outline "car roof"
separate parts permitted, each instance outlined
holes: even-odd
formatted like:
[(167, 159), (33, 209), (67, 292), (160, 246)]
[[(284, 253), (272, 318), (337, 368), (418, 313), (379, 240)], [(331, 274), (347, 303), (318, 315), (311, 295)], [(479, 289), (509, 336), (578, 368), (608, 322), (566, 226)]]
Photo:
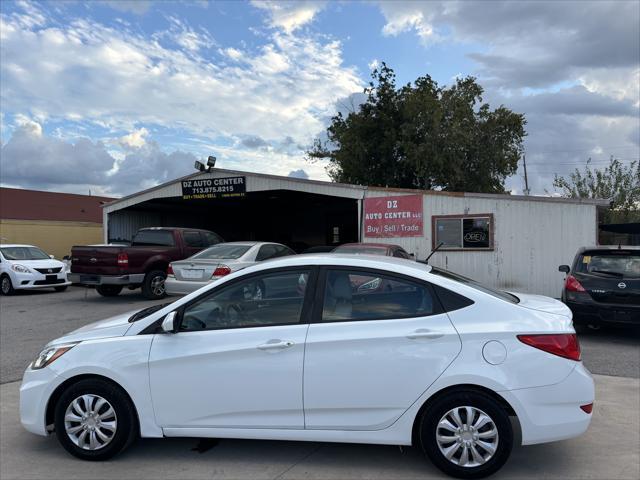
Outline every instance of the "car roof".
[(579, 249), (577, 255), (581, 254), (586, 251), (615, 251), (619, 250), (623, 251), (628, 250), (636, 251), (640, 251), (640, 246), (615, 245), (598, 245), (600, 246), (582, 247)]
[(346, 247), (344, 246), (352, 247), (375, 248), (396, 248), (400, 246), (394, 244), (378, 243), (361, 243), (355, 242), (353, 243), (345, 243), (335, 248), (337, 248)]
[(266, 260), (251, 268), (257, 271), (267, 268), (290, 267), (308, 265), (324, 265), (347, 266), (387, 270), (394, 272), (402, 273), (398, 269), (406, 269), (407, 273), (414, 272), (420, 274), (431, 272), (431, 266), (423, 263), (401, 258), (375, 255), (360, 254), (356, 255), (351, 254), (329, 253), (309, 253), (289, 256)]
[(25, 244), (0, 244), (0, 248), (11, 247), (29, 247), (40, 248), (33, 245)]

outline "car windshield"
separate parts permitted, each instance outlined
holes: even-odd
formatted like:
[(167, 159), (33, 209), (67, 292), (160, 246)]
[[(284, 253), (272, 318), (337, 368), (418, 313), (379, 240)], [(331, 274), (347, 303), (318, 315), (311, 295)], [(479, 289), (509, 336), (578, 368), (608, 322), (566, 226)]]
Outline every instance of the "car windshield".
[(355, 245), (351, 246), (350, 245), (337, 247), (334, 251), (334, 253), (349, 254), (362, 254), (379, 255), (386, 256), (388, 251), (387, 247), (371, 246), (363, 246)]
[(213, 260), (222, 259), (235, 259), (239, 258), (247, 252), (251, 247), (251, 245), (241, 244), (217, 244), (191, 257), (191, 259), (201, 259), (205, 260), (209, 259)]
[(519, 297), (505, 291), (492, 288), (482, 284), (474, 280), (436, 267), (432, 267), (431, 273), (462, 283), (467, 286), (471, 287), (500, 299), (513, 303), (519, 303)]
[(10, 260), (36, 260), (49, 259), (50, 257), (40, 249), (35, 247), (4, 247), (0, 249), (5, 259)]
[(574, 269), (575, 272), (614, 277), (621, 278), (640, 278), (640, 252), (616, 251), (610, 252), (586, 252), (581, 255)]

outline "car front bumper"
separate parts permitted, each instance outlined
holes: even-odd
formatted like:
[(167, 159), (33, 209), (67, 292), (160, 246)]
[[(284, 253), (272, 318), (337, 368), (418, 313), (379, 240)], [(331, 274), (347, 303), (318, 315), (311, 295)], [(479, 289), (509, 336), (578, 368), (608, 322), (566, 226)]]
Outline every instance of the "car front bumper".
[(47, 435), (46, 412), (48, 401), (61, 379), (58, 379), (56, 374), (49, 368), (45, 368), (37, 370), (33, 370), (29, 367), (25, 371), (20, 389), (20, 400), (19, 404), (20, 416), (20, 421), (25, 429), (35, 434), (45, 436)]
[(513, 407), (518, 417), (522, 432), (522, 444), (526, 445), (550, 442), (576, 437), (584, 433), (588, 429), (593, 415), (583, 411), (580, 407), (586, 405), (594, 403), (595, 391), (594, 381), (589, 371), (579, 362), (566, 379), (556, 384), (547, 386), (512, 390), (505, 392), (499, 392)]
[(85, 285), (120, 285), (124, 286), (129, 285), (138, 285), (143, 283), (145, 275), (143, 274), (138, 274), (114, 276), (85, 274), (79, 273), (69, 273), (68, 276), (69, 280), (73, 283)]
[(190, 281), (178, 280), (173, 276), (168, 276), (165, 280), (165, 290), (168, 295), (186, 295), (191, 293), (201, 288), (210, 284), (212, 282), (208, 281), (203, 282), (197, 281)]
[(10, 275), (11, 281), (14, 289), (19, 290), (27, 290), (45, 288), (69, 286), (72, 283), (67, 279), (67, 274), (64, 270), (60, 272), (51, 274), (44, 274), (37, 272), (30, 272), (26, 273), (18, 272), (11, 272)]

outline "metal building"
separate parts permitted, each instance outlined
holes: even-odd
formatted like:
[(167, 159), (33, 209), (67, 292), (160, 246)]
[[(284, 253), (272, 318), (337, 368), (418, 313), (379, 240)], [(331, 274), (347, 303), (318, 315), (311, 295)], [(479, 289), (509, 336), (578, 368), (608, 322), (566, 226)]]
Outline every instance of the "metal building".
[(443, 267), (500, 288), (559, 297), (564, 275), (558, 272), (558, 264), (570, 264), (578, 247), (597, 244), (597, 210), (608, 205), (606, 200), (583, 200), (528, 196), (426, 191), (369, 187), (219, 169), (210, 172), (196, 173), (114, 201), (104, 206), (105, 241), (129, 241), (138, 228), (153, 226), (176, 226), (202, 228), (214, 231), (227, 240), (256, 240), (275, 241), (289, 245), (298, 252), (315, 245), (336, 245), (355, 241), (399, 244), (419, 259), (424, 259), (437, 245), (443, 244), (430, 260), (431, 264)]

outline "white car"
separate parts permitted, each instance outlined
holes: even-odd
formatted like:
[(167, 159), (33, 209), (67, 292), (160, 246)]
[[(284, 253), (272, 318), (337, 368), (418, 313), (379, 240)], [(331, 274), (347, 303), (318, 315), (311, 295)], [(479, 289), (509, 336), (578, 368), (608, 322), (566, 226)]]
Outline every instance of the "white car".
[(0, 292), (4, 295), (11, 295), (17, 290), (27, 290), (47, 288), (53, 287), (56, 291), (63, 291), (72, 283), (67, 280), (67, 271), (63, 262), (56, 260), (37, 247), (30, 245), (6, 244), (0, 244)]
[[(528, 445), (570, 438), (584, 433), (590, 424), (595, 384), (580, 360), (580, 351), (567, 307), (552, 298), (491, 290), (462, 277), (413, 261), (382, 256), (297, 255), (265, 262), (231, 274), (179, 300), (88, 325), (50, 343), (26, 370), (20, 392), (20, 411), (23, 427), (41, 436), (54, 431), (63, 447), (77, 457), (89, 460), (106, 460), (126, 448), (137, 437), (204, 437), (416, 445), (443, 471), (454, 476), (476, 478), (492, 474), (506, 462), (515, 439), (510, 416), (521, 431), (522, 444)], [(365, 277), (384, 282), (387, 288), (358, 290)], [(265, 286), (259, 298), (254, 295), (258, 281)]]
[(203, 250), (186, 259), (170, 263), (165, 282), (165, 290), (168, 295), (184, 295), (192, 292), (218, 279), (238, 270), (254, 265), (259, 262), (266, 260), (296, 254), (293, 250), (282, 244), (268, 242), (247, 241), (243, 242), (229, 242), (219, 243)]

